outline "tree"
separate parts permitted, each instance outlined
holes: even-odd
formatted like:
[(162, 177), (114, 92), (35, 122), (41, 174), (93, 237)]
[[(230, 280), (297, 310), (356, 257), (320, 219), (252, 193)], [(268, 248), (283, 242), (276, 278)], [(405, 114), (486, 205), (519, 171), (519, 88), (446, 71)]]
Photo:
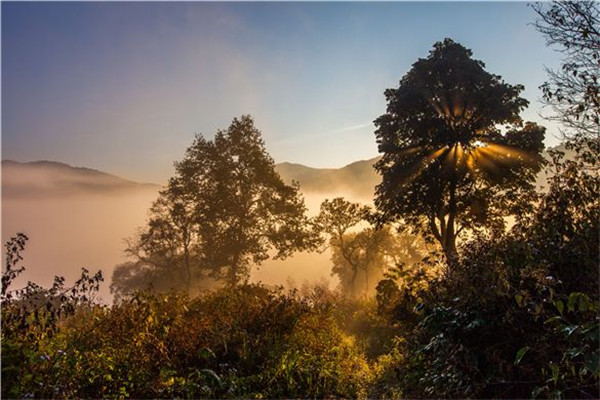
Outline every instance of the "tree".
[(274, 258), (283, 259), (298, 250), (311, 249), (316, 243), (305, 215), (306, 208), (297, 184), (286, 185), (274, 169), (274, 162), (265, 149), (264, 143), (250, 116), (243, 116), (234, 120), (227, 130), (217, 132), (212, 141), (198, 135), (181, 161), (175, 163), (176, 172), (151, 208), (151, 216), (147, 225), (129, 244), (127, 252), (152, 271), (155, 277), (166, 271), (177, 279), (180, 286), (192, 291), (206, 276), (221, 280), (232, 286), (249, 278), (251, 264), (259, 264), (268, 258), (271, 251), (275, 252)]
[(600, 9), (595, 1), (554, 1), (550, 3), (535, 3), (531, 5), (540, 18), (533, 24), (538, 31), (545, 35), (548, 45), (555, 46), (564, 56), (561, 67), (558, 71), (548, 70), (549, 80), (541, 86), (546, 103), (554, 110), (555, 114), (549, 118), (560, 121), (567, 129), (564, 133), (567, 138), (591, 138), (597, 140), (600, 127), (600, 103), (599, 90), (600, 70)]
[(372, 211), (370, 207), (348, 201), (343, 198), (336, 198), (332, 200), (326, 199), (321, 205), (320, 213), (316, 218), (315, 224), (321, 233), (329, 237), (328, 242), (332, 252), (332, 274), (339, 277), (342, 290), (354, 298), (360, 294), (359, 283), (363, 284), (364, 294), (368, 295), (374, 288), (386, 269), (391, 268), (400, 263), (412, 263), (420, 261), (424, 254), (424, 247), (419, 238), (396, 234), (390, 226), (371, 226), (371, 215)]
[(377, 141), (382, 158), (374, 166), (382, 176), (382, 182), (377, 188), (375, 203), (381, 214), (381, 221), (396, 221), (437, 241), (450, 261), (457, 256), (456, 239), (465, 230), (485, 228), (496, 230), (504, 230), (504, 217), (511, 214), (522, 214), (531, 207), (530, 201), (535, 195), (533, 183), (542, 162), (540, 154), (543, 149), (544, 128), (529, 122), (523, 125), (519, 114), (529, 103), (518, 95), (524, 86), (507, 84), (498, 76), (485, 71), (483, 62), (472, 59), (472, 52), (450, 39), (437, 43), (426, 59), (419, 59), (401, 80), (398, 89), (386, 89), (387, 112), (375, 121)]

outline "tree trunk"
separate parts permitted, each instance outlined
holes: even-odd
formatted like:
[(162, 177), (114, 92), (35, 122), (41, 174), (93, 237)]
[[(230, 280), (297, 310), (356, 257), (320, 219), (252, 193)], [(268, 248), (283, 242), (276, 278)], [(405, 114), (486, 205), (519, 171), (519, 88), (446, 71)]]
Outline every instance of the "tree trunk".
[(440, 244), (448, 262), (449, 267), (451, 268), (455, 265), (458, 255), (456, 247), (456, 240), (457, 234), (455, 226), (455, 221), (457, 212), (456, 197), (456, 183), (452, 180), (450, 187), (450, 197), (448, 207), (448, 212), (446, 213), (443, 206), (441, 206), (436, 210), (432, 210), (429, 219), (430, 228), (433, 235)]
[(455, 179), (452, 179), (450, 185), (450, 191), (449, 208), (448, 219), (446, 225), (442, 246), (448, 262), (449, 267), (452, 269), (456, 263), (458, 255), (456, 247), (456, 237), (455, 220), (457, 212), (456, 191), (456, 183)]
[(369, 280), (368, 263), (365, 267), (365, 298), (369, 297), (368, 296), (369, 284)]

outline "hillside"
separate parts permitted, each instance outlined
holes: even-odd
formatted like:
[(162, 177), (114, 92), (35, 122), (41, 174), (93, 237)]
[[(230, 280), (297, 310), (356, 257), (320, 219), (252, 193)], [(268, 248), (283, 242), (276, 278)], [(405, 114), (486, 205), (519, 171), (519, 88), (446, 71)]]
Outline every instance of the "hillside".
[(9, 160), (2, 160), (2, 197), (59, 196), (90, 193), (112, 193), (132, 190), (147, 189), (158, 189), (158, 185), (134, 182), (111, 174), (88, 168), (74, 167), (63, 163), (48, 161), (38, 161), (25, 163)]
[(358, 161), (337, 169), (329, 168), (315, 168), (307, 167), (303, 165), (284, 162), (276, 165), (276, 170), (286, 182), (296, 181), (300, 183), (301, 190), (305, 193), (342, 193), (352, 197), (369, 198), (373, 198), (375, 186), (379, 183), (380, 178), (372, 166), (379, 158), (375, 158), (368, 160)]

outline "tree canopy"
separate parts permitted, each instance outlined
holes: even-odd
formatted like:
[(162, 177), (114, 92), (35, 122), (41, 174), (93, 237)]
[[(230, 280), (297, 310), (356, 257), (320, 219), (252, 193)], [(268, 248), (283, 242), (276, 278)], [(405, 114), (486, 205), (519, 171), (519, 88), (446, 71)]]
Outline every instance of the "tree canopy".
[[(286, 185), (274, 169), (274, 162), (267, 152), (259, 131), (249, 115), (234, 119), (228, 130), (219, 130), (211, 141), (198, 134), (181, 161), (175, 163), (176, 172), (151, 208), (151, 216), (146, 227), (129, 243), (128, 252), (138, 261), (130, 267), (147, 269), (146, 275), (160, 275), (167, 271), (178, 278), (179, 285), (190, 291), (208, 277), (233, 285), (248, 280), (251, 265), (257, 265), (269, 258), (272, 251), (275, 258), (285, 258), (295, 251), (310, 248), (315, 243), (305, 215), (306, 208), (297, 184)], [(122, 276), (129, 276), (120, 270)]]
[(435, 44), (427, 58), (418, 60), (400, 81), (399, 88), (386, 89), (387, 112), (375, 120), (377, 144), (382, 157), (375, 167), (382, 176), (382, 182), (377, 188), (375, 203), (380, 212), (382, 221), (400, 221), (404, 226), (423, 233), (440, 243), (446, 255), (452, 259), (457, 253), (455, 240), (461, 232), (480, 228), (503, 229), (505, 216), (524, 212), (531, 204), (529, 200), (535, 195), (533, 182), (542, 162), (540, 154), (543, 149), (544, 128), (530, 122), (524, 124), (519, 114), (529, 103), (519, 96), (524, 86), (506, 84), (500, 76), (488, 73), (483, 62), (472, 58), (472, 52), (449, 38)]

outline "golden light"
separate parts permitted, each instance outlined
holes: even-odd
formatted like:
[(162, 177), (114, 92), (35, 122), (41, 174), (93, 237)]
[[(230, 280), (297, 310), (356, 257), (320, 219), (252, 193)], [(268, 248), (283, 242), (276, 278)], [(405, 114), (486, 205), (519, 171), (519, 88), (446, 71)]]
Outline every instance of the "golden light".
[[(442, 168), (460, 175), (468, 173), (475, 177), (482, 173), (494, 175), (500, 172), (504, 169), (519, 165), (526, 165), (536, 162), (536, 158), (527, 152), (510, 146), (487, 142), (480, 140), (475, 140), (464, 147), (461, 143), (450, 146), (444, 146), (426, 155), (419, 161), (409, 169), (409, 173), (401, 185), (406, 185), (413, 181), (425, 171), (435, 160), (440, 159)], [(414, 147), (400, 152), (401, 155), (406, 155), (413, 154), (422, 148)]]
[[(453, 174), (460, 179), (467, 174), (474, 176), (485, 174), (491, 177), (515, 167), (535, 164), (538, 160), (537, 156), (520, 149), (507, 145), (490, 142), (486, 140), (486, 130), (469, 131), (468, 125), (473, 122), (476, 110), (470, 102), (458, 94), (453, 94), (439, 94), (428, 98), (429, 103), (450, 130), (456, 134), (457, 140), (456, 144), (448, 144), (425, 155), (407, 170), (401, 185), (406, 185), (413, 181), (439, 159), (439, 164), (442, 169)], [(415, 146), (398, 151), (399, 156), (410, 156), (420, 152), (425, 148), (422, 146)]]

